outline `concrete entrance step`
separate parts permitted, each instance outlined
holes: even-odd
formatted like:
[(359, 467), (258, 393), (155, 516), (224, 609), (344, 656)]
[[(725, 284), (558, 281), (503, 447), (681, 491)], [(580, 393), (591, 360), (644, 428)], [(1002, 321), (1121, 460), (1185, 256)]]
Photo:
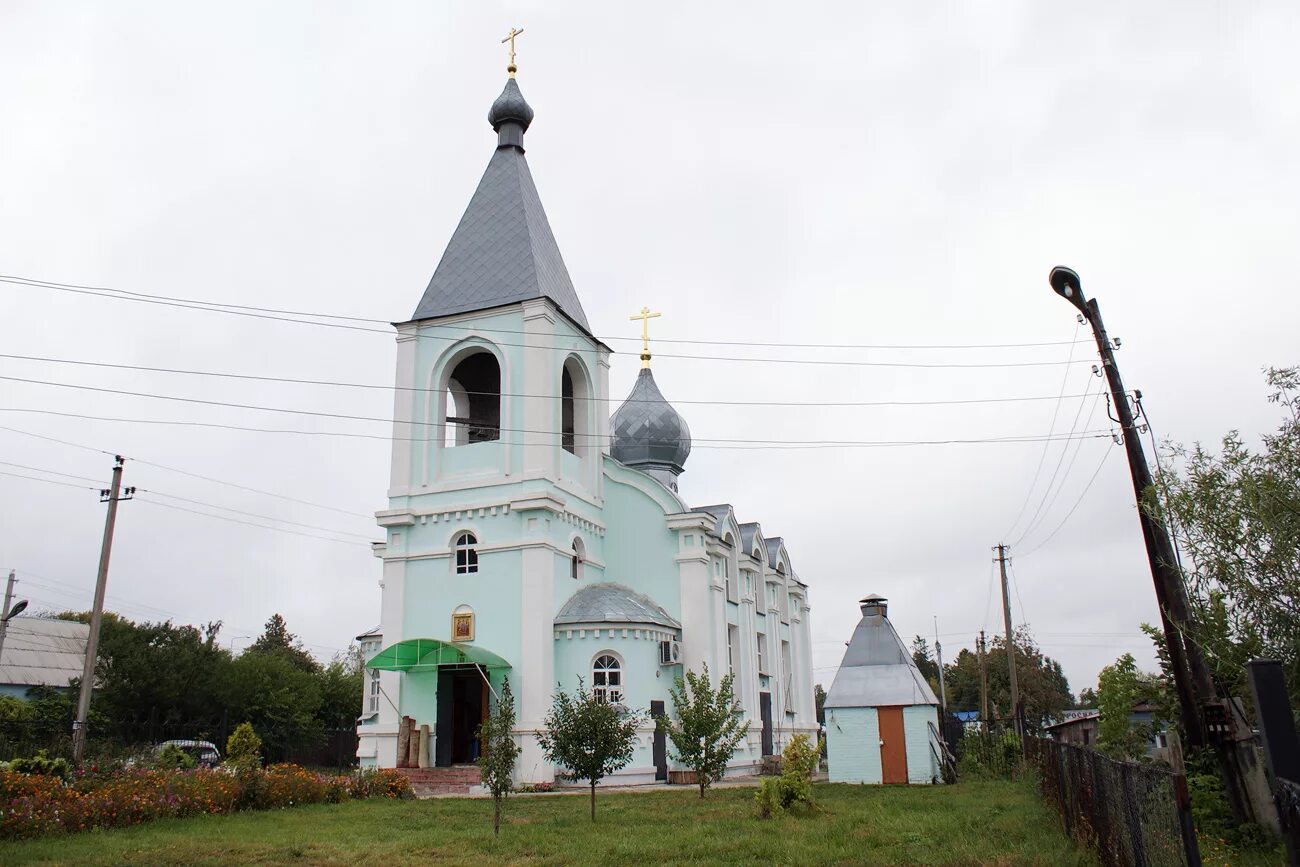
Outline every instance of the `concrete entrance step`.
[(426, 797), (433, 794), (468, 794), (471, 788), (480, 784), (481, 778), (479, 768), (474, 765), (458, 765), (450, 767), (413, 768), (398, 768), (398, 772), (407, 777), (418, 797)]

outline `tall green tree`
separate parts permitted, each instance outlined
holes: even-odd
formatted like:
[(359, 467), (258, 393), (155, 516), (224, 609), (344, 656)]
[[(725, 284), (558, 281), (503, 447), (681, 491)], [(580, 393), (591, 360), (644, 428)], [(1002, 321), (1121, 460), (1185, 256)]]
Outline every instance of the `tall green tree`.
[(704, 799), (707, 788), (725, 775), (727, 765), (739, 744), (748, 733), (749, 723), (745, 721), (733, 690), (734, 675), (725, 675), (715, 690), (706, 663), (700, 674), (688, 669), (684, 677), (678, 676), (669, 692), (673, 702), (676, 720), (664, 715), (657, 718), (674, 746), (675, 759), (695, 771), (700, 797)]
[(1300, 366), (1266, 370), (1266, 382), (1272, 390), (1269, 400), (1281, 409), (1282, 420), (1274, 432), (1262, 435), (1259, 447), (1251, 447), (1235, 429), (1224, 436), (1216, 452), (1197, 443), (1191, 448), (1168, 443), (1163, 450), (1164, 464), (1147, 496), (1146, 506), (1155, 511), (1172, 531), (1182, 552), (1181, 565), (1193, 610), (1192, 638), (1201, 648), (1214, 675), (1235, 695), (1248, 697), (1244, 663), (1255, 654), (1280, 660), (1284, 665), (1293, 704), (1300, 704)]
[(922, 635), (915, 635), (911, 645), (912, 658), (918, 669), (937, 696), (939, 692), (939, 684), (940, 670), (936, 659), (936, 655), (932, 652), (927, 640)]
[[(1017, 668), (1017, 681), (1027, 720), (1031, 725), (1039, 726), (1052, 718), (1059, 718), (1061, 712), (1074, 706), (1074, 699), (1059, 662), (1043, 654), (1027, 628), (1021, 627), (1012, 635)], [(953, 710), (980, 710), (980, 674), (978, 656), (963, 647), (951, 664), (944, 666), (949, 708)], [(989, 684), (990, 713), (994, 718), (1008, 719), (1013, 716), (1005, 639), (999, 635), (992, 640), (986, 659)]]
[(596, 788), (601, 779), (626, 766), (632, 760), (637, 730), (642, 718), (637, 712), (625, 710), (590, 693), (579, 678), (577, 689), (571, 695), (562, 691), (556, 693), (553, 705), (543, 721), (543, 728), (536, 736), (548, 760), (567, 769), (560, 774), (568, 780), (589, 780), (591, 820), (596, 820)]
[(286, 660), (299, 669), (306, 672), (316, 672), (322, 667), (305, 648), (299, 638), (288, 630), (286, 621), (279, 613), (275, 613), (266, 623), (263, 632), (245, 652), (252, 652), (264, 655), (277, 656)]
[(514, 701), (508, 678), (506, 679), (493, 711), (480, 726), (478, 736), (483, 751), (478, 761), (482, 783), (491, 794), (494, 802), (493, 829), (494, 836), (498, 836), (503, 802), (512, 789), (514, 768), (521, 748), (515, 741), (514, 732), (516, 714)]

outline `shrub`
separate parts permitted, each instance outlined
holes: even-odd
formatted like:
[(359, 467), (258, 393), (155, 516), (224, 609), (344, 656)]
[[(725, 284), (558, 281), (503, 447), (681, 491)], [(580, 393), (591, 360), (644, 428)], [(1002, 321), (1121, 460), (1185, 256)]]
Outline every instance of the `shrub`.
[(175, 744), (167, 744), (157, 754), (153, 761), (153, 767), (158, 770), (186, 770), (195, 768), (198, 762), (195, 758)]
[(768, 818), (791, 807), (797, 803), (803, 803), (812, 809), (814, 801), (811, 779), (819, 765), (822, 743), (820, 738), (815, 747), (805, 734), (794, 735), (782, 754), (780, 777), (764, 777), (755, 798), (761, 818)]
[(260, 751), (263, 743), (249, 722), (244, 722), (237, 726), (227, 740), (226, 747), (227, 758), (225, 763), (236, 769), (261, 767)]
[(72, 768), (68, 761), (63, 758), (49, 759), (45, 750), (39, 750), (34, 756), (27, 758), (15, 758), (9, 762), (9, 770), (22, 774), (50, 776), (65, 780), (71, 778)]
[(755, 797), (759, 812), (760, 818), (767, 819), (784, 810), (781, 798), (781, 787), (780, 778), (774, 777), (764, 777), (761, 782)]
[(363, 799), (375, 797), (399, 798), (404, 799), (414, 797), (414, 793), (408, 778), (393, 769), (385, 769), (363, 768), (339, 779), (347, 779), (348, 794), (353, 799)]

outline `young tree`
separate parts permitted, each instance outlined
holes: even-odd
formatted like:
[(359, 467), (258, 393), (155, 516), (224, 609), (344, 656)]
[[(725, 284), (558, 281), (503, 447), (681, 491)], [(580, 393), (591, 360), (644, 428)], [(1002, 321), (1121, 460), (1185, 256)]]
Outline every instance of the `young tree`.
[(1283, 409), (1283, 420), (1274, 433), (1262, 435), (1260, 448), (1251, 448), (1236, 430), (1224, 436), (1217, 454), (1197, 444), (1191, 449), (1172, 444), (1164, 446), (1164, 464), (1146, 498), (1146, 506), (1156, 512), (1173, 532), (1182, 553), (1181, 565), (1193, 610), (1192, 639), (1200, 646), (1213, 675), (1234, 695), (1248, 695), (1244, 663), (1255, 654), (1283, 661), (1293, 703), (1300, 703), (1300, 367), (1267, 370), (1266, 379), (1273, 392), (1269, 400)]
[(1144, 753), (1142, 733), (1133, 729), (1130, 722), (1133, 707), (1140, 696), (1140, 678), (1133, 655), (1126, 653), (1114, 662), (1100, 671), (1097, 697), (1100, 716), (1097, 746), (1099, 750), (1119, 759), (1136, 759)]
[(520, 748), (515, 741), (513, 732), (516, 718), (514, 702), (508, 678), (503, 683), (495, 709), (479, 728), (478, 735), (482, 750), (478, 763), (482, 782), (492, 795), (494, 804), (493, 827), (494, 836), (499, 836), (500, 821), (503, 801), (512, 789), (514, 768)]
[(641, 719), (637, 712), (624, 710), (587, 691), (580, 678), (574, 694), (557, 692), (551, 709), (543, 721), (543, 730), (536, 736), (548, 760), (567, 769), (561, 776), (571, 780), (587, 779), (590, 785), (591, 819), (595, 821), (596, 785), (607, 775), (626, 766), (632, 759), (636, 732)]
[(246, 651), (285, 659), (298, 669), (313, 674), (320, 669), (320, 665), (303, 646), (299, 638), (288, 630), (286, 620), (277, 612), (265, 624), (264, 631)]
[(677, 676), (670, 693), (678, 719), (674, 721), (665, 715), (658, 717), (674, 747), (676, 759), (694, 770), (701, 798), (712, 783), (722, 778), (738, 744), (748, 733), (749, 723), (744, 721), (733, 691), (734, 675), (724, 675), (716, 691), (712, 685), (706, 663), (701, 674), (688, 670), (684, 678)]

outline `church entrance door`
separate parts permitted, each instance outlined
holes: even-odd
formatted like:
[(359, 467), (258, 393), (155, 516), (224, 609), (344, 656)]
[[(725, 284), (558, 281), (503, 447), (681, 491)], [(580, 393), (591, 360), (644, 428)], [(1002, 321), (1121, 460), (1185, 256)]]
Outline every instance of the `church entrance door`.
[(442, 668), (438, 674), (436, 749), (435, 766), (445, 767), (457, 764), (473, 763), (479, 757), (479, 746), (476, 735), (479, 726), (487, 716), (487, 691), (483, 673), (477, 666), (462, 668)]
[(882, 783), (887, 784), (906, 784), (908, 780), (904, 726), (902, 707), (893, 706), (877, 708), (879, 728), (882, 774)]
[(771, 700), (771, 692), (760, 692), (761, 743), (763, 756), (773, 756), (773, 730)]

